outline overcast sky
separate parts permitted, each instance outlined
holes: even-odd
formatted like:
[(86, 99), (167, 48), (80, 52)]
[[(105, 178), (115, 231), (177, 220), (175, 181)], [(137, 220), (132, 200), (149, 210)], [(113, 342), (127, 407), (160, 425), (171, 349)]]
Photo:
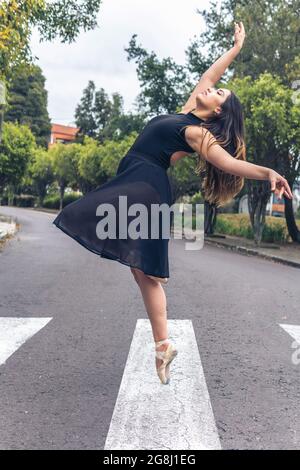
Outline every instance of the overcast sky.
[(37, 63), (41, 68), (46, 79), (46, 88), (48, 92), (48, 111), (52, 122), (63, 124), (74, 124), (74, 111), (89, 80), (93, 80), (97, 89), (103, 87), (110, 97), (113, 92), (118, 92), (124, 97), (124, 112), (134, 111), (133, 102), (140, 91), (139, 83), (136, 74), (136, 65), (134, 61), (128, 62), (124, 48), (128, 47), (130, 39), (135, 32), (137, 36), (137, 43), (142, 45), (148, 52), (154, 51), (160, 59), (170, 56), (179, 64), (185, 64), (185, 50), (192, 39), (205, 29), (201, 15), (197, 13), (197, 9), (201, 10), (209, 6), (209, 0), (188, 0), (184, 2), (171, 0), (103, 0), (98, 16), (98, 26), (95, 30), (81, 33), (72, 45), (62, 44), (57, 40), (51, 43), (45, 42), (40, 44), (38, 32), (34, 30), (31, 41), (32, 51), (39, 59)]

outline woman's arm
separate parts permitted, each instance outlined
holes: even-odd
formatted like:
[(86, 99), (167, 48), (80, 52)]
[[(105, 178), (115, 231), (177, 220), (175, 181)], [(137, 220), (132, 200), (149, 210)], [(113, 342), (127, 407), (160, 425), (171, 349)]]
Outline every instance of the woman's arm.
[(182, 109), (183, 112), (188, 111), (196, 107), (196, 97), (200, 92), (204, 91), (209, 87), (213, 86), (217, 83), (224, 73), (228, 67), (239, 53), (242, 47), (245, 36), (244, 26), (242, 22), (240, 22), (240, 26), (235, 22), (235, 41), (234, 46), (223, 54), (214, 64), (210, 66), (208, 70), (204, 73)]
[(235, 35), (234, 33), (235, 41), (234, 46), (229, 50), (222, 55), (204, 74), (211, 82), (211, 86), (218, 82), (226, 70), (233, 61), (240, 51), (243, 45), (245, 37), (245, 32), (244, 27), (242, 22), (239, 24), (235, 23)]
[(207, 151), (209, 139), (213, 138), (211, 133), (200, 127), (196, 131), (199, 137), (196, 145), (194, 145), (195, 150), (205, 158), (209, 162), (216, 167), (227, 173), (247, 178), (247, 179), (262, 180), (270, 181), (271, 185), (271, 191), (275, 191), (275, 194), (281, 198), (282, 194), (291, 199), (294, 197), (286, 179), (270, 168), (253, 164), (249, 162), (241, 160), (238, 160), (230, 155), (224, 148), (217, 144), (212, 144)]

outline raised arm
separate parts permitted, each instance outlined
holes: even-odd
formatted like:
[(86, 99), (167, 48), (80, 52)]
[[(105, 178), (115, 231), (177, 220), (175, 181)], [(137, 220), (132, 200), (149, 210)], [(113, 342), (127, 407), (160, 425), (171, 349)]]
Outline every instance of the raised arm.
[(187, 112), (196, 107), (196, 95), (204, 91), (209, 87), (214, 86), (220, 79), (228, 67), (239, 53), (243, 45), (245, 34), (244, 27), (242, 22), (238, 23), (235, 23), (235, 27), (234, 40), (235, 38), (234, 46), (222, 55), (215, 63), (211, 65), (207, 71), (203, 73), (200, 80), (191, 94), (189, 98), (182, 108), (182, 112)]
[(270, 168), (253, 164), (249, 162), (241, 160), (238, 160), (232, 156), (222, 147), (215, 143), (209, 147), (209, 142), (215, 141), (214, 136), (206, 129), (199, 127), (196, 130), (194, 125), (193, 128), (193, 147), (197, 153), (201, 154), (206, 160), (216, 167), (227, 173), (247, 178), (247, 179), (262, 180), (270, 181), (272, 191), (281, 199), (283, 194), (290, 199), (294, 198), (292, 192), (286, 179)]

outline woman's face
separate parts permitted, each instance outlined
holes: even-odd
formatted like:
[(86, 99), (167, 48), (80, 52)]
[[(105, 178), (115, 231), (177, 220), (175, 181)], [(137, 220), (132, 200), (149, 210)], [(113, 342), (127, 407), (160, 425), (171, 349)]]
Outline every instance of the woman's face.
[(222, 105), (230, 95), (231, 91), (225, 88), (220, 88), (208, 87), (206, 90), (200, 93), (196, 96), (196, 100), (197, 106), (201, 109), (205, 108), (206, 109), (213, 112), (220, 113)]

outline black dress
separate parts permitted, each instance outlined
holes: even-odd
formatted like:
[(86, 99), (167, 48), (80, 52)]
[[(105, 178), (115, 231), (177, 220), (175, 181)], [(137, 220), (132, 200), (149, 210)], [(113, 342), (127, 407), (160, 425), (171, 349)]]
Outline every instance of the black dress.
[[(184, 137), (185, 131), (184, 126), (199, 124), (202, 120), (193, 113), (189, 112), (158, 115), (149, 120), (125, 156), (121, 159), (115, 176), (107, 182), (99, 186), (77, 200), (64, 207), (53, 221), (56, 226), (83, 246), (94, 253), (104, 258), (118, 261), (125, 265), (138, 268), (146, 274), (163, 278), (169, 278), (168, 244), (169, 239), (161, 236), (161, 225), (158, 238), (121, 238), (118, 225), (119, 203), (119, 196), (127, 196), (127, 209), (133, 203), (143, 203), (150, 210), (151, 203), (161, 204), (166, 203), (169, 207), (174, 203), (173, 196), (167, 171), (170, 166), (170, 157), (177, 151), (184, 151), (188, 153), (194, 153), (193, 149), (189, 146)], [(99, 206), (106, 203), (112, 204), (116, 212), (116, 238), (98, 238), (97, 225), (102, 218), (107, 216), (107, 213), (99, 215)], [(126, 230), (133, 217), (128, 215)], [(149, 235), (151, 224), (149, 218)]]

